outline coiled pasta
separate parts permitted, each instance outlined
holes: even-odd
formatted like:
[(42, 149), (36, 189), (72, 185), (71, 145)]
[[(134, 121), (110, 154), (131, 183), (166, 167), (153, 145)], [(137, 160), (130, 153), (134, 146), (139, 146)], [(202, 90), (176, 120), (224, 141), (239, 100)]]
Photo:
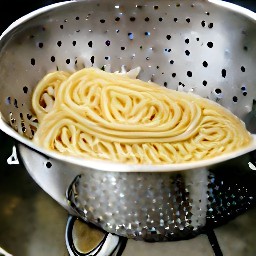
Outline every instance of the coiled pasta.
[(251, 141), (251, 136), (241, 121), (228, 110), (216, 103), (191, 93), (180, 92), (162, 87), (156, 84), (142, 81), (138, 79), (132, 79), (127, 76), (103, 71), (96, 68), (85, 68), (71, 74), (60, 71), (49, 73), (41, 80), (35, 89), (32, 100), (32, 106), (39, 122), (39, 127), (33, 139), (35, 143), (47, 149), (70, 155), (96, 159), (101, 159), (126, 163), (151, 164), (181, 163), (206, 159), (247, 146)]

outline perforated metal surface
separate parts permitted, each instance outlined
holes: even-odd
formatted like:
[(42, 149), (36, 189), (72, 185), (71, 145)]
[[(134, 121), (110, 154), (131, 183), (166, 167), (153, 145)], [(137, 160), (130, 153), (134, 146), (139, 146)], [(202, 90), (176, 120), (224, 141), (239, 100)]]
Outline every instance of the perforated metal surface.
[[(207, 172), (194, 174), (199, 170), (195, 170), (194, 172), (184, 176), (178, 173), (172, 174), (145, 174), (141, 175), (136, 173), (107, 173), (104, 175), (92, 171), (76, 179), (69, 193), (69, 198), (74, 204), (79, 213), (84, 219), (99, 225), (103, 225), (104, 229), (117, 234), (134, 238), (139, 238), (159, 240), (164, 238), (169, 239), (176, 237), (183, 238), (190, 234), (192, 230), (196, 230), (205, 225), (206, 215), (207, 193), (207, 180), (202, 180), (207, 174)], [(118, 207), (115, 206), (118, 201)], [(199, 179), (195, 179), (196, 175)]]
[(128, 69), (140, 66), (142, 70), (139, 78), (153, 81), (169, 88), (185, 91), (191, 91), (220, 103), (242, 118), (250, 111), (253, 99), (256, 93), (254, 89), (255, 79), (254, 73), (255, 59), (255, 21), (250, 18), (236, 12), (205, 1), (164, 1), (158, 2), (150, 1), (137, 3), (117, 1), (113, 2), (84, 1), (67, 3), (51, 9), (22, 23), (1, 39), (1, 86), (1, 112), (7, 121), (11, 120), (13, 128), (18, 128), (30, 137), (31, 117), (31, 94), (35, 85), (47, 72), (59, 69), (73, 71), (85, 66), (95, 66), (113, 71), (119, 70), (123, 64)]
[[(111, 71), (120, 70), (123, 64), (127, 70), (140, 66), (142, 69), (139, 78), (146, 81), (151, 80), (169, 88), (184, 91), (190, 91), (213, 100), (226, 107), (243, 120), (251, 110), (256, 95), (255, 84), (255, 47), (256, 27), (254, 14), (234, 6), (223, 7), (224, 3), (217, 1), (171, 1), (91, 1), (67, 2), (41, 9), (20, 20), (5, 33), (0, 42), (0, 91), (0, 108), (3, 118), (18, 132), (31, 138), (36, 128), (37, 123), (31, 111), (31, 94), (38, 81), (49, 71), (58, 70), (74, 71), (86, 66), (94, 66)], [(64, 194), (75, 178), (79, 177), (69, 191), (68, 198), (71, 204), (84, 219), (95, 223), (108, 231), (131, 237), (147, 239), (149, 234), (153, 240), (182, 238), (197, 233), (205, 225), (209, 203), (209, 185), (208, 170), (192, 170), (176, 173), (146, 173), (139, 175), (135, 173), (101, 172), (96, 165), (93, 169), (61, 162), (53, 158), (46, 157), (20, 144), (20, 152), (27, 168), (35, 180), (54, 198), (71, 211)], [(151, 236), (155, 231), (157, 236)]]
[(248, 162), (256, 163), (256, 158), (252, 155), (244, 156), (207, 170), (196, 170), (168, 173), (132, 173), (102, 172), (91, 169), (85, 171), (81, 167), (69, 165), (54, 159), (50, 159), (39, 154), (20, 144), (18, 148), (25, 166), (30, 174), (38, 184), (73, 215), (78, 216), (84, 220), (90, 222), (111, 233), (139, 240), (156, 241), (177, 240), (190, 238), (205, 232), (206, 228), (211, 228), (219, 226), (234, 218), (256, 204), (256, 198), (254, 186), (256, 177), (254, 172), (248, 167)]

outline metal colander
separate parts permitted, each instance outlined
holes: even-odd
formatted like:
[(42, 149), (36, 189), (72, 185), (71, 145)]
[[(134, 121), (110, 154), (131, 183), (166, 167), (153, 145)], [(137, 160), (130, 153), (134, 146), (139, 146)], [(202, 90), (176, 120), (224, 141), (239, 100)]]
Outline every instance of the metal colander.
[(0, 129), (17, 140), (20, 157), (34, 180), (51, 196), (71, 213), (110, 232), (131, 238), (155, 241), (184, 239), (199, 234), (206, 226), (221, 223), (229, 217), (235, 216), (253, 204), (255, 200), (252, 190), (245, 188), (240, 175), (241, 171), (251, 173), (247, 162), (252, 161), (249, 154), (245, 154), (232, 160), (200, 168), (172, 171), (130, 170), (126, 168), (120, 172), (117, 165), (107, 165), (90, 162), (81, 164), (72, 158), (60, 158), (35, 146), (30, 140), (35, 132), (35, 122), (31, 108), (31, 94), (38, 81), (47, 73), (54, 70), (74, 71), (92, 66), (112, 72), (142, 67), (138, 78), (146, 81), (150, 80), (168, 88), (180, 91), (192, 92), (217, 102), (227, 108), (244, 121), (251, 112), (256, 95), (255, 84), (256, 50), (255, 46), (256, 32), (255, 14), (245, 9), (232, 4), (214, 0), (194, 0), (128, 1), (122, 0), (92, 1), (69, 1), (47, 6), (31, 13), (14, 22), (3, 34), (0, 41), (0, 105), (1, 117)]

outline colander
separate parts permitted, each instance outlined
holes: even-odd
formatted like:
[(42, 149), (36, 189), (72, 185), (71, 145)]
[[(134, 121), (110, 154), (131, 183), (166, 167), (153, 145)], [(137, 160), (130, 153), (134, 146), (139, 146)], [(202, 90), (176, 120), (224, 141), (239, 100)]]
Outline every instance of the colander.
[(168, 88), (197, 94), (217, 102), (231, 111), (244, 121), (251, 115), (256, 94), (256, 78), (255, 74), (256, 60), (256, 16), (253, 12), (229, 3), (213, 0), (139, 0), (133, 1), (121, 0), (68, 1), (50, 5), (39, 9), (22, 17), (9, 26), (0, 38), (0, 110), (1, 114), (0, 129), (15, 139), (20, 157), (31, 176), (43, 189), (70, 213), (100, 227), (108, 232), (134, 239), (149, 241), (159, 241), (183, 239), (195, 236), (204, 230), (209, 219), (214, 223), (221, 223), (226, 216), (239, 213), (239, 209), (234, 206), (240, 203), (245, 209), (254, 203), (254, 199), (248, 190), (242, 191), (243, 185), (236, 180), (233, 187), (225, 184), (217, 177), (231, 177), (242, 171), (249, 171), (250, 154), (256, 147), (255, 139), (250, 147), (237, 152), (189, 164), (163, 165), (132, 165), (89, 160), (66, 156), (44, 150), (36, 146), (31, 139), (35, 131), (36, 121), (31, 110), (31, 95), (36, 84), (46, 73), (56, 70), (73, 71), (92, 66), (112, 72), (117, 71), (129, 71), (138, 67), (142, 68), (138, 78), (147, 81), (152, 81)]

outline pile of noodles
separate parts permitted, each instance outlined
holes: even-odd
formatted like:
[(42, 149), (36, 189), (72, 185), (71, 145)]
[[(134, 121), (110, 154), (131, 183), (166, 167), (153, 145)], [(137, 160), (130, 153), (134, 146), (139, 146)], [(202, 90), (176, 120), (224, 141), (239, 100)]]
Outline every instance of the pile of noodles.
[(71, 74), (66, 72), (58, 71), (47, 74), (38, 84), (33, 93), (32, 104), (33, 110), (38, 119), (39, 125), (33, 139), (36, 144), (45, 148), (69, 155), (83, 157), (87, 159), (101, 159), (119, 162), (143, 164), (160, 164), (181, 163), (211, 158), (247, 146), (252, 140), (251, 134), (245, 129), (244, 123), (228, 110), (216, 103), (191, 93), (181, 92), (168, 89), (153, 83), (131, 78), (128, 76), (115, 73), (106, 72), (96, 68), (85, 68)]

